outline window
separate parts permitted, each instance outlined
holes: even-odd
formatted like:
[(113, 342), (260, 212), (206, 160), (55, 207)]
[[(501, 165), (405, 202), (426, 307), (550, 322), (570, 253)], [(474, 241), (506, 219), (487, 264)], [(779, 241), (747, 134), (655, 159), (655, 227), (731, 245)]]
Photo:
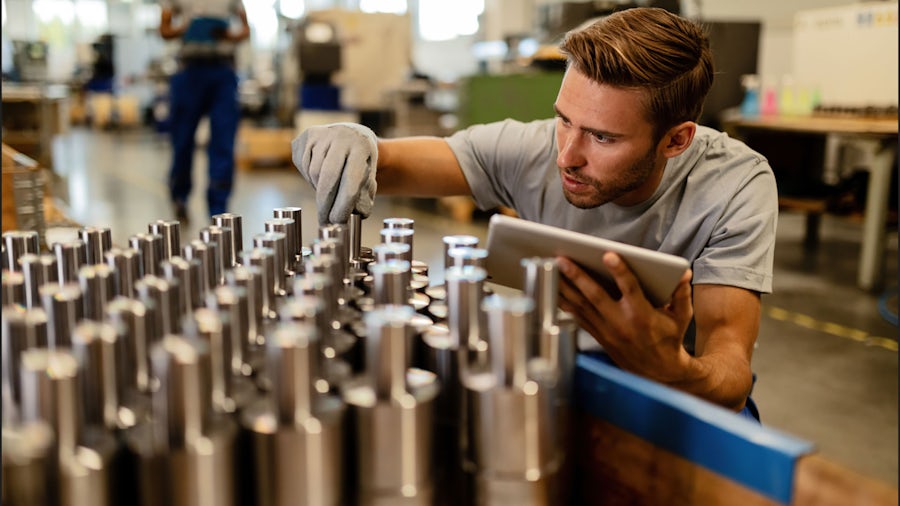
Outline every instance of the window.
[(448, 40), (461, 36), (472, 35), (478, 31), (479, 25), (478, 17), (484, 12), (484, 0), (459, 0), (452, 2), (441, 0), (419, 0), (418, 26), (421, 38), (425, 40), (435, 41)]

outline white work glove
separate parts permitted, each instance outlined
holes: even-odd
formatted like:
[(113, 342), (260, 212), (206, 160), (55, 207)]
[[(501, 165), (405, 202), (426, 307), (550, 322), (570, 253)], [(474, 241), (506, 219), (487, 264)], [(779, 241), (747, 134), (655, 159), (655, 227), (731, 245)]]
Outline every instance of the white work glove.
[(351, 212), (355, 210), (364, 217), (368, 217), (373, 207), (376, 190), (377, 138), (371, 129), (357, 123), (337, 123), (327, 125), (310, 127), (292, 141), (292, 159), (295, 166), (316, 191), (316, 202), (319, 225), (331, 223), (344, 224), (348, 222)]

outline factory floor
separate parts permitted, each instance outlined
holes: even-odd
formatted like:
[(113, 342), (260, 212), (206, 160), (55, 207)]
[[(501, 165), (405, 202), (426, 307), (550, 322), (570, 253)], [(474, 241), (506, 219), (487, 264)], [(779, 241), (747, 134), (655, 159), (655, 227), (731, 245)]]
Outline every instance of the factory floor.
[[(804, 215), (784, 211), (779, 218), (775, 263), (775, 293), (763, 297), (763, 313), (753, 368), (759, 377), (753, 394), (765, 425), (813, 442), (822, 455), (851, 469), (897, 486), (898, 480), (898, 349), (897, 306), (898, 250), (896, 230), (890, 233), (887, 242), (883, 290), (869, 293), (855, 286), (862, 223), (848, 219), (827, 216), (822, 219), (820, 245), (813, 251), (803, 250)], [(60, 176), (54, 192), (66, 202), (66, 214), (78, 224), (111, 227), (114, 244), (124, 245), (132, 234), (146, 231), (148, 223), (157, 219), (174, 219), (167, 192), (166, 181), (171, 151), (166, 137), (148, 130), (109, 131), (75, 128), (54, 141), (54, 172)], [(308, 245), (317, 232), (314, 195), (292, 165), (237, 170), (230, 211), (242, 216), (245, 250), (276, 207), (295, 206), (303, 207), (303, 244)], [(394, 216), (415, 219), (415, 257), (433, 266), (442, 266), (442, 235), (469, 234), (486, 239), (486, 215), (476, 215), (470, 223), (452, 219), (449, 212), (433, 201), (378, 197), (372, 217), (363, 222), (363, 246), (377, 244), (381, 219)], [(209, 222), (205, 205), (206, 154), (199, 149), (195, 158), (195, 185), (188, 207), (190, 221), (182, 226), (182, 238), (194, 239)], [(443, 279), (439, 268), (432, 273), (432, 281)]]

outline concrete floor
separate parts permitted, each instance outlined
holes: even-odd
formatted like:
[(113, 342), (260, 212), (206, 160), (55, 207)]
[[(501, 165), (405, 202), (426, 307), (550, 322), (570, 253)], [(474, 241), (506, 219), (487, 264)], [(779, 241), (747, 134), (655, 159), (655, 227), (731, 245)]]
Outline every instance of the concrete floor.
[[(758, 378), (754, 393), (765, 424), (813, 442), (824, 456), (859, 472), (897, 486), (898, 480), (898, 330), (878, 309), (883, 301), (896, 318), (897, 304), (897, 233), (890, 234), (885, 255), (885, 292), (868, 293), (855, 287), (861, 228), (860, 223), (826, 216), (822, 222), (820, 247), (808, 253), (803, 247), (803, 215), (782, 212), (779, 222), (775, 264), (775, 293), (763, 297), (764, 310), (754, 365)], [(115, 244), (126, 244), (129, 236), (146, 231), (149, 221), (175, 218), (169, 206), (166, 179), (171, 152), (166, 138), (147, 131), (101, 132), (77, 128), (57, 139), (54, 148), (55, 171), (66, 181), (60, 193), (67, 192), (69, 217), (84, 225), (110, 226)], [(254, 234), (263, 232), (263, 222), (272, 217), (272, 208), (284, 206), (303, 207), (303, 245), (312, 241), (317, 231), (314, 194), (292, 166), (238, 170), (230, 211), (242, 216), (245, 248), (249, 248)], [(441, 237), (450, 234), (470, 234), (486, 239), (486, 220), (478, 218), (472, 223), (455, 222), (432, 201), (378, 198), (373, 216), (363, 224), (363, 245), (377, 244), (381, 218), (396, 216), (416, 219), (416, 257), (432, 265), (442, 265)], [(198, 150), (195, 166), (195, 189), (188, 204), (191, 221), (182, 229), (183, 238), (198, 238), (199, 230), (209, 224), (204, 200), (206, 155)], [(433, 282), (443, 275), (434, 272)]]

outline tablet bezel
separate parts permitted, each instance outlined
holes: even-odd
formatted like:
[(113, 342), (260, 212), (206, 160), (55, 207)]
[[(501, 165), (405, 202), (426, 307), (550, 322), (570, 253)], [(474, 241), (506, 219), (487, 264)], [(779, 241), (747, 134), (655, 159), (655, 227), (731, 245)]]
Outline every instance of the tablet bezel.
[(677, 284), (690, 265), (686, 259), (677, 256), (623, 243), (509, 216), (497, 214), (490, 218), (487, 243), (488, 256), (485, 260), (485, 267), (488, 273), (488, 281), (521, 290), (524, 284), (524, 273), (521, 263), (522, 259), (531, 257), (552, 258), (559, 256), (567, 257), (577, 263), (599, 282), (617, 299), (621, 294), (602, 261), (605, 251), (613, 251), (620, 255), (636, 276), (648, 300), (658, 308), (668, 303)]

